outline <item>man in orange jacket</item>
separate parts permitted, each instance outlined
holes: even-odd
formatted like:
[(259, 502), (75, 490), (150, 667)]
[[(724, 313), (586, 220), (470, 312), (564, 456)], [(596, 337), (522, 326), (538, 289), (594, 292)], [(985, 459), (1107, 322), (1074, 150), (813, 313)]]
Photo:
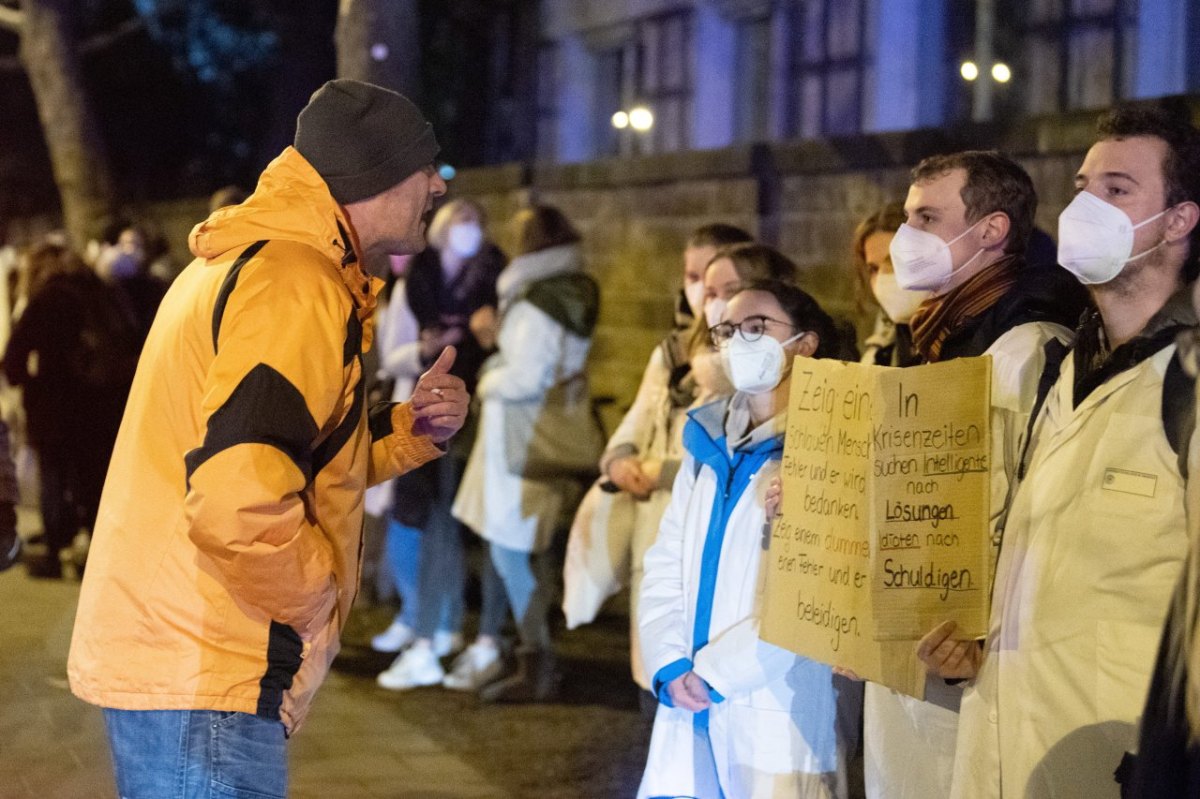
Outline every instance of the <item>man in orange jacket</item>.
[(219, 210), (193, 230), (189, 244), (196, 257), (166, 295), (146, 342), (109, 469), (78, 610), (68, 667), (73, 693), (103, 708), (119, 793), (125, 799), (220, 795), (286, 796), (286, 736), (297, 729), (338, 648), (339, 633), (356, 594), (360, 564), (364, 488), (436, 458), (465, 419), (468, 398), (461, 380), (448, 374), (455, 352), (449, 347), (418, 383), (410, 402), (366, 408), (361, 356), (370, 346), (379, 279), (365, 273), (362, 265), (424, 248), (425, 218), (446, 187), (431, 163), (438, 149), (431, 127), (412, 103), (394, 92), (362, 82), (337, 79), (318, 90), (298, 118), (296, 141), (269, 165), (246, 202)]

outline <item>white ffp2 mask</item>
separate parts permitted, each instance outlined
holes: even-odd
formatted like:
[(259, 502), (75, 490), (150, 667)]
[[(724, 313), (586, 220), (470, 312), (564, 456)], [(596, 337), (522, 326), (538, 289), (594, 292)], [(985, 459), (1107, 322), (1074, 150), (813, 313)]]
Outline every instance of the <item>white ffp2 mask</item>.
[(874, 278), (871, 286), (873, 294), (886, 315), (893, 322), (899, 324), (907, 324), (919, 306), (933, 295), (928, 291), (912, 291), (901, 287), (894, 273), (879, 273)]
[(956, 273), (966, 267), (983, 252), (982, 248), (956, 269), (953, 265), (953, 259), (950, 247), (984, 220), (984, 216), (950, 241), (944, 241), (934, 233), (917, 229), (905, 223), (900, 226), (890, 243), (889, 252), (899, 286), (907, 290), (941, 292)]
[(480, 225), (472, 223), (451, 224), (447, 232), (447, 244), (452, 252), (464, 259), (474, 257), (480, 250), (484, 236)]
[(747, 394), (760, 394), (774, 389), (783, 378), (785, 362), (784, 346), (806, 335), (808, 331), (803, 331), (782, 342), (766, 334), (753, 341), (747, 341), (739, 329), (721, 348), (723, 362), (734, 389)]
[(1080, 191), (1059, 216), (1058, 231), (1058, 263), (1074, 275), (1081, 283), (1089, 285), (1107, 283), (1116, 277), (1127, 263), (1141, 259), (1154, 250), (1159, 244), (1131, 257), (1134, 241), (1134, 231), (1164, 215), (1168, 208), (1135, 225), (1124, 211), (1089, 192)]
[(714, 297), (705, 304), (704, 309), (705, 321), (710, 328), (718, 324), (728, 304), (726, 300), (720, 298)]

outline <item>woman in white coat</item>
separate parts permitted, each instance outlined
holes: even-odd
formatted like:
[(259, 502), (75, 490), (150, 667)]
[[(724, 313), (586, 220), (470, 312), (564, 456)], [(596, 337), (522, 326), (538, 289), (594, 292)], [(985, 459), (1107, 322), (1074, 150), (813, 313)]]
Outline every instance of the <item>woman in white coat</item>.
[[(496, 354), (485, 364), (475, 392), (481, 403), (480, 426), (453, 509), (454, 515), (488, 542), (490, 558), (503, 583), (520, 635), (517, 672), (512, 677), (482, 688), (481, 697), (492, 701), (546, 701), (557, 692), (558, 674), (552, 651), (548, 621), (555, 575), (546, 553), (574, 487), (570, 481), (528, 479), (509, 470), (506, 406), (542, 399), (556, 383), (583, 373), (598, 312), (598, 286), (583, 271), (578, 234), (557, 208), (538, 206), (519, 212), (514, 221), (517, 254), (500, 275), (497, 286), (500, 318)], [(498, 636), (500, 631), (480, 629), (480, 635)]]
[[(725, 225), (707, 225), (694, 231), (685, 250), (686, 289), (694, 316), (686, 328), (674, 331), (653, 353), (632, 406), (610, 439), (600, 465), (602, 472), (618, 487), (640, 500), (637, 505), (631, 544), (630, 592), (634, 598), (639, 594), (645, 553), (655, 540), (683, 454), (682, 432), (688, 410), (733, 393), (708, 336), (709, 318), (716, 323), (729, 300), (740, 288), (758, 280), (773, 279), (794, 283), (797, 276), (795, 264), (772, 249), (752, 242), (744, 231)], [(635, 602), (631, 615), (631, 669), (638, 686), (650, 691), (649, 675), (641, 661)]]
[(778, 281), (753, 283), (735, 296), (712, 331), (736, 391), (734, 397), (693, 410), (684, 433), (686, 453), (656, 542), (647, 553), (639, 604), (641, 643), (659, 705), (639, 797), (842, 797), (846, 794), (845, 761), (852, 749), (861, 688), (833, 674), (830, 668), (758, 639), (764, 572), (761, 568), (768, 534), (763, 495), (782, 455), (790, 359), (796, 355), (822, 357), (837, 350), (833, 322), (805, 291)]

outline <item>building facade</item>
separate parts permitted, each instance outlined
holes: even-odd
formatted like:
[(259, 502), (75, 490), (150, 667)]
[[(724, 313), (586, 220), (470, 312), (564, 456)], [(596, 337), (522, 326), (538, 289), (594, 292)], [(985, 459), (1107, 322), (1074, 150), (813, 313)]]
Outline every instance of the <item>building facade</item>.
[[(610, 418), (632, 399), (645, 359), (671, 322), (671, 307), (681, 282), (681, 249), (690, 229), (713, 220), (737, 223), (794, 259), (802, 269), (801, 284), (838, 317), (869, 331), (875, 310), (856, 296), (849, 240), (857, 222), (885, 202), (904, 198), (912, 165), (927, 155), (971, 148), (998, 148), (1012, 155), (1030, 172), (1039, 193), (1038, 226), (1053, 235), (1058, 214), (1073, 196), (1073, 176), (1093, 138), (1097, 113), (1117, 101), (1182, 95), (1200, 122), (1200, 0), (540, 0), (536, 47), (536, 112), (529, 115), (533, 148), (506, 165), (462, 171), (450, 190), (483, 200), (493, 219), (503, 219), (532, 199), (560, 206), (583, 232), (586, 263), (603, 288), (601, 315), (590, 364), (594, 392), (614, 398)], [(1011, 80), (987, 85), (989, 114), (979, 115), (980, 86), (989, 60), (1007, 65)], [(650, 110), (654, 123), (646, 130), (613, 127), (613, 115), (640, 107)], [(965, 60), (980, 62), (982, 78), (966, 82), (960, 68)]]
[[(974, 83), (990, 82), (991, 116), (1029, 116), (1103, 108), (1117, 100), (1149, 98), (1200, 91), (1200, 4), (1192, 0), (670, 0), (542, 0), (538, 54), (537, 159), (544, 162), (571, 163), (606, 157), (725, 147), (744, 142), (802, 139), (936, 127), (972, 118), (979, 89), (961, 76), (963, 61), (985, 62)], [(640, 106), (651, 110), (654, 124), (646, 131), (613, 127), (613, 114)], [(1010, 77), (1001, 83), (987, 69), (989, 60), (1009, 67)]]

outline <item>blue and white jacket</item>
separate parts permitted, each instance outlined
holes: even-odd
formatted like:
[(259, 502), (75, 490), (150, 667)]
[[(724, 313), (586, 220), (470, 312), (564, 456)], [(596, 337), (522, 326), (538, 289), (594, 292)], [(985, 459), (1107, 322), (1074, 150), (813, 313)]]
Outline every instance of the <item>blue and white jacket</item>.
[[(763, 497), (781, 459), (785, 418), (781, 415), (751, 430), (746, 398), (741, 394), (694, 410), (684, 430), (685, 455), (655, 545), (647, 552), (638, 608), (640, 638), (644, 659), (660, 700), (639, 797), (740, 797), (773, 796), (830, 797), (842, 795), (848, 744), (853, 740), (853, 707), (862, 693), (831, 674), (830, 668), (760, 640), (758, 633), (765, 571), (762, 567), (769, 538)], [(691, 668), (707, 682), (714, 705), (697, 715), (671, 704), (665, 685)]]

